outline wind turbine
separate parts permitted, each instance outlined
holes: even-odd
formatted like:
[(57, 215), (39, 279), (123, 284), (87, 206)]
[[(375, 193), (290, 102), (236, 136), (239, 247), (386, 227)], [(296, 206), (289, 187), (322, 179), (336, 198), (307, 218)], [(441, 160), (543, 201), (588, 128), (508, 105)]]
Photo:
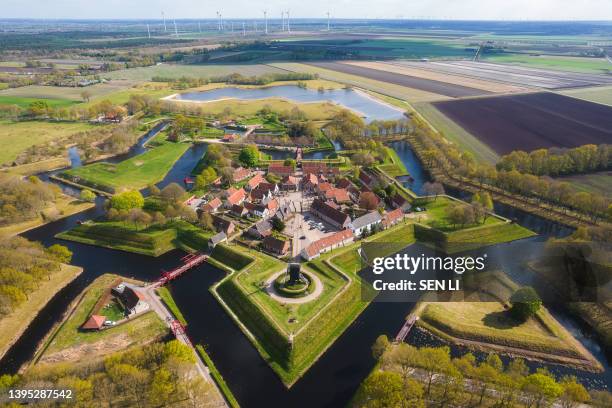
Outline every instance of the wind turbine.
[(173, 20), (175, 32), (175, 36), (179, 37), (178, 36), (178, 32), (176, 22), (174, 18)]
[(246, 36), (246, 31), (245, 22), (243, 22), (242, 25), (242, 33), (243, 37)]
[(147, 22), (147, 28), (148, 36), (149, 40), (151, 38), (150, 27), (149, 29), (149, 25)]
[(216, 12), (218, 23), (218, 31), (221, 31), (221, 24), (220, 15), (219, 11)]
[(202, 22), (198, 21), (198, 27), (199, 33), (203, 32), (201, 30), (201, 23)]
[(164, 29), (165, 32), (167, 32), (167, 28), (166, 23), (165, 14), (163, 10), (161, 13), (162, 14)]
[(284, 31), (285, 27), (284, 12), (285, 11), (281, 11), (281, 27), (282, 25), (281, 31)]
[(330, 31), (330, 13), (328, 10), (327, 15), (327, 31)]
[(265, 10), (263, 11), (265, 24), (265, 29), (264, 31), (266, 35), (268, 34), (268, 30), (267, 17), (267, 10)]
[(286, 12), (287, 20), (286, 25), (287, 23), (287, 31), (290, 32), (291, 32), (290, 25), (290, 13), (288, 9)]

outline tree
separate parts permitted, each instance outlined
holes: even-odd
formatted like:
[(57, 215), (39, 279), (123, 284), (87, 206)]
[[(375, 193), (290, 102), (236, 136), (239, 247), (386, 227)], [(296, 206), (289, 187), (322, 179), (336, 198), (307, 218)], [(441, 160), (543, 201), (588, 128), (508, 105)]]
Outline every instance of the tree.
[(561, 396), (561, 403), (563, 408), (576, 408), (582, 404), (587, 403), (590, 399), (589, 394), (583, 385), (577, 382), (576, 377), (570, 376), (572, 377), (565, 377), (561, 380), (560, 384), (563, 388), (563, 393)]
[(514, 292), (509, 299), (512, 306), (510, 312), (517, 318), (524, 321), (533, 316), (538, 312), (542, 304), (542, 302), (536, 291), (531, 287), (522, 287)]
[(360, 194), (359, 203), (359, 207), (371, 211), (376, 209), (377, 208), (380, 201), (379, 200), (375, 193), (366, 191)]
[(385, 335), (382, 335), (378, 336), (373, 346), (372, 347), (372, 356), (373, 356), (375, 360), (379, 360), (382, 356), (385, 351), (389, 346), (390, 343), (388, 337)]
[(284, 166), (290, 166), (295, 169), (296, 165), (296, 161), (294, 159), (288, 158), (289, 159), (285, 159), (284, 164), (283, 162)]
[(243, 148), (239, 153), (238, 160), (242, 163), (247, 167), (256, 167), (259, 161), (259, 151), (256, 145), (248, 145)]
[(438, 348), (432, 347), (424, 347), (420, 349), (420, 365), (426, 372), (427, 386), (426, 391), (426, 395), (429, 395), (432, 383), (434, 378), (441, 368), (447, 366), (450, 362), (450, 348), (446, 346)]
[(87, 189), (83, 189), (80, 194), (80, 198), (82, 201), (91, 202), (95, 201), (96, 196), (92, 191)]
[(111, 198), (110, 203), (110, 207), (119, 210), (129, 210), (135, 208), (142, 208), (144, 205), (144, 199), (142, 195), (139, 191), (127, 191), (122, 193), (116, 194)]
[(503, 363), (500, 358), (497, 354), (491, 352), (491, 353), (488, 354), (486, 359), (486, 363), (495, 369), (500, 372), (503, 370)]
[(185, 189), (178, 184), (173, 182), (168, 185), (161, 190), (160, 196), (167, 201), (172, 202), (177, 202), (184, 197), (186, 193)]
[(177, 340), (171, 340), (164, 345), (164, 356), (168, 359), (173, 358), (178, 361), (191, 363), (195, 362), (195, 357), (192, 350), (186, 345), (182, 343)]
[(524, 378), (522, 386), (522, 390), (528, 395), (529, 400), (536, 404), (538, 408), (544, 403), (549, 400), (559, 397), (564, 391), (563, 387), (556, 382), (554, 378), (544, 373), (539, 372), (530, 375)]
[(57, 244), (54, 244), (47, 248), (46, 252), (54, 259), (58, 262), (67, 264), (71, 261), (73, 253), (65, 246)]
[(282, 232), (285, 228), (285, 224), (280, 218), (274, 217), (272, 220), (272, 226), (275, 231)]
[(89, 102), (92, 95), (90, 91), (88, 90), (83, 90), (80, 94), (80, 95), (84, 102)]
[(356, 398), (357, 406), (362, 407), (375, 408), (398, 407), (406, 406), (406, 396), (404, 390), (404, 383), (401, 376), (397, 373), (384, 371), (376, 371), (368, 377), (361, 386)]
[(163, 406), (168, 403), (175, 392), (175, 385), (172, 374), (167, 368), (161, 367), (155, 371), (150, 388), (149, 400), (155, 405), (159, 406)]
[(445, 194), (445, 192), (444, 188), (442, 184), (438, 182), (426, 182), (423, 186), (423, 190), (426, 195), (427, 195), (435, 196), (435, 200), (438, 197), (436, 196)]
[(199, 217), (199, 225), (205, 230), (210, 231), (214, 231), (214, 225), (213, 220), (211, 214), (206, 212), (202, 212)]
[(482, 405), (483, 400), (485, 396), (488, 384), (496, 382), (499, 374), (499, 371), (490, 365), (486, 363), (481, 363), (476, 369), (474, 373), (476, 378), (479, 379), (479, 404), (477, 405)]

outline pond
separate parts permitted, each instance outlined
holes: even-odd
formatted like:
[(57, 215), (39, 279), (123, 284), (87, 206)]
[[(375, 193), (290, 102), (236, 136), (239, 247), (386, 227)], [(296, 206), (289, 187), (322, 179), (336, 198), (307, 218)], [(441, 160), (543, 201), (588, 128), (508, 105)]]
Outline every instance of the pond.
[(403, 110), (375, 99), (363, 92), (350, 89), (342, 89), (326, 90), (322, 92), (293, 85), (282, 85), (258, 88), (250, 88), (228, 87), (198, 92), (190, 92), (179, 94), (175, 97), (177, 100), (197, 102), (211, 102), (226, 99), (255, 100), (259, 99), (276, 98), (287, 99), (298, 103), (323, 102), (329, 101), (354, 111), (362, 116), (368, 122), (375, 120), (396, 120), (404, 117)]

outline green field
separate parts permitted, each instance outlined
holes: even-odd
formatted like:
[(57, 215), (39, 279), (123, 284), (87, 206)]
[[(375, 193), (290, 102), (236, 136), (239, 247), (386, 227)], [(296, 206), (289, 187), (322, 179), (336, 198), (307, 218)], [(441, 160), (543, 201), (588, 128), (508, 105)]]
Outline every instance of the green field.
[(490, 148), (485, 144), (465, 130), (443, 114), (430, 103), (418, 103), (413, 105), (415, 110), (429, 123), (439, 132), (443, 134), (448, 139), (458, 145), (459, 147), (472, 153), (476, 160), (493, 164), (499, 160), (499, 156)]
[(0, 145), (2, 148), (0, 151), (0, 164), (4, 164), (9, 163), (16, 159), (19, 154), (31, 146), (47, 142), (53, 140), (59, 140), (75, 133), (92, 129), (97, 126), (84, 123), (58, 123), (39, 121), (32, 121), (16, 122), (5, 120), (0, 120)]
[(555, 180), (568, 182), (575, 188), (580, 191), (585, 191), (591, 193), (598, 193), (607, 196), (612, 196), (612, 172), (601, 172), (590, 174), (560, 177)]
[(206, 78), (216, 76), (222, 76), (237, 73), (246, 76), (259, 76), (271, 73), (282, 73), (282, 70), (267, 65), (259, 64), (243, 65), (239, 64), (227, 65), (222, 64), (206, 65), (187, 65), (163, 64), (149, 67), (142, 67), (116, 71), (108, 73), (104, 76), (114, 79), (122, 79), (142, 81), (149, 81), (154, 77), (160, 77), (177, 79), (182, 77), (199, 78)]
[(409, 173), (405, 166), (397, 154), (394, 149), (387, 147), (386, 150), (389, 156), (388, 160), (383, 164), (378, 165), (377, 168), (392, 178), (409, 175)]
[(593, 73), (604, 74), (612, 72), (612, 64), (603, 58), (590, 58), (542, 55), (510, 54), (503, 54), (499, 55), (487, 55), (482, 59), (488, 62), (504, 63), (518, 65), (522, 65), (537, 68), (543, 68), (575, 72)]
[[(600, 86), (602, 87), (582, 88), (565, 90), (560, 92), (561, 94), (579, 99), (602, 104), (612, 106), (612, 86)], [(612, 64), (609, 65), (612, 67)]]
[(85, 223), (77, 226), (70, 230), (57, 234), (57, 238), (93, 245), (151, 256), (159, 256), (177, 247), (189, 251), (206, 249), (208, 240), (212, 234), (184, 221), (177, 220), (163, 225), (155, 225), (145, 228), (139, 228), (134, 225), (122, 222), (111, 222)]
[[(41, 362), (51, 358), (56, 353), (61, 353), (60, 359), (71, 360), (75, 357), (86, 358), (92, 358), (95, 353), (80, 354), (87, 345), (94, 343), (102, 345), (98, 351), (101, 354), (106, 354), (127, 348), (132, 345), (151, 341), (152, 339), (159, 338), (167, 333), (167, 329), (163, 321), (153, 312), (148, 313), (128, 322), (102, 331), (88, 332), (81, 331), (80, 327), (88, 318), (92, 309), (102, 294), (118, 277), (117, 275), (105, 274), (95, 280), (85, 291), (85, 295), (75, 309), (52, 336), (49, 341), (41, 356)], [(110, 339), (118, 344), (113, 345)], [(109, 345), (103, 345), (106, 341)]]
[(23, 108), (28, 108), (33, 102), (42, 101), (46, 102), (49, 107), (57, 108), (68, 107), (77, 103), (76, 101), (68, 99), (51, 99), (39, 97), (23, 97), (7, 95), (0, 94), (0, 105), (15, 105), (19, 106)]
[(141, 189), (149, 185), (161, 181), (179, 158), (189, 149), (190, 145), (183, 143), (166, 143), (151, 149), (142, 154), (116, 164), (103, 162), (95, 163), (63, 172), (60, 176), (93, 188), (113, 193), (124, 190)]

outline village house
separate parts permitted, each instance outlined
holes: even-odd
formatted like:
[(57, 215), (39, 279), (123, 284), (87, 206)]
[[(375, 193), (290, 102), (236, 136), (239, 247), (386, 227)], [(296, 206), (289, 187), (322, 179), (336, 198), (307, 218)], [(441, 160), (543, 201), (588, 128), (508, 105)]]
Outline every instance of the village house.
[(382, 222), (382, 217), (378, 211), (372, 211), (364, 215), (353, 220), (350, 224), (349, 228), (353, 231), (354, 235), (360, 237), (364, 232), (371, 232), (375, 226)]
[(300, 254), (302, 258), (308, 261), (318, 257), (321, 254), (331, 250), (348, 244), (353, 242), (354, 236), (351, 230), (342, 230), (314, 242), (302, 250)]
[(246, 191), (251, 191), (259, 186), (259, 184), (265, 181), (264, 176), (260, 173), (258, 173), (250, 179), (245, 186)]
[(273, 195), (271, 191), (270, 190), (260, 189), (258, 188), (250, 192), (250, 200), (254, 202), (256, 201), (260, 201), (272, 199)]
[(390, 201), (390, 205), (394, 208), (396, 209), (400, 209), (404, 212), (409, 212), (411, 208), (411, 204), (409, 204), (407, 200), (399, 194), (395, 194), (391, 199)]
[(282, 179), (281, 184), (281, 189), (284, 191), (299, 191), (300, 179), (294, 176), (287, 176)]
[(234, 192), (228, 195), (225, 204), (226, 208), (231, 209), (233, 205), (239, 205), (243, 203), (246, 198), (246, 193), (244, 189), (240, 187), (239, 191), (234, 189)]
[(330, 166), (323, 162), (302, 162), (302, 169), (304, 174), (314, 174), (318, 176), (335, 177), (339, 174), (339, 168)]
[(249, 235), (257, 239), (261, 239), (268, 236), (272, 233), (272, 226), (270, 222), (266, 220), (263, 220), (253, 225), (248, 231), (247, 231)]
[(359, 175), (359, 179), (362, 183), (365, 186), (369, 188), (367, 189), (371, 189), (375, 181), (373, 177), (372, 177), (362, 169), (361, 168)]
[(350, 196), (347, 190), (338, 188), (333, 188), (325, 192), (325, 199), (334, 201), (337, 204), (346, 204), (351, 202)]
[(220, 216), (214, 215), (212, 217), (214, 226), (217, 231), (222, 232), (229, 236), (235, 232), (236, 226), (234, 222), (226, 219)]
[(307, 173), (309, 174), (305, 174), (302, 180), (302, 187), (303, 191), (309, 192), (313, 192), (317, 190), (316, 189), (318, 185), (318, 179), (316, 175), (311, 173)]
[(91, 315), (89, 318), (81, 327), (82, 330), (101, 330), (104, 326), (105, 320), (106, 322), (106, 318), (105, 316), (97, 315)]
[(401, 208), (397, 208), (387, 213), (383, 216), (382, 224), (384, 228), (388, 228), (400, 222), (404, 217), (404, 213)]
[(215, 197), (207, 203), (202, 206), (201, 205), (201, 210), (208, 213), (213, 213), (217, 212), (222, 205), (222, 201), (217, 197)]
[(248, 211), (244, 206), (240, 205), (233, 205), (231, 209), (231, 214), (235, 216), (240, 217), (244, 216), (249, 213), (248, 212)]
[(234, 169), (232, 175), (232, 179), (234, 183), (237, 183), (249, 177), (252, 173), (252, 171), (248, 169), (241, 167)]
[(268, 174), (273, 174), (279, 177), (283, 177), (290, 176), (294, 174), (294, 168), (291, 166), (286, 166), (282, 164), (279, 164), (273, 163), (268, 166)]
[(290, 247), (290, 242), (287, 240), (283, 240), (270, 235), (265, 238), (262, 243), (263, 248), (268, 251), (276, 254), (282, 256), (286, 255)]
[(111, 290), (111, 291), (123, 308), (128, 316), (131, 316), (149, 310), (149, 305), (146, 301), (146, 296), (140, 291), (135, 289), (124, 282), (123, 282)]
[(218, 244), (225, 242), (227, 242), (227, 236), (224, 232), (220, 232), (210, 238), (208, 244), (211, 249), (215, 248)]
[(326, 193), (333, 188), (332, 184), (328, 182), (319, 182), (319, 183), (316, 190), (319, 195), (321, 198), (325, 198)]
[(331, 206), (325, 202), (319, 199), (314, 199), (311, 208), (311, 212), (316, 216), (322, 219), (333, 226), (339, 229), (343, 229), (347, 228), (350, 224), (350, 217), (346, 214), (338, 209)]
[(224, 134), (222, 141), (228, 143), (234, 142), (236, 140), (237, 136), (237, 135), (233, 133), (231, 134)]

